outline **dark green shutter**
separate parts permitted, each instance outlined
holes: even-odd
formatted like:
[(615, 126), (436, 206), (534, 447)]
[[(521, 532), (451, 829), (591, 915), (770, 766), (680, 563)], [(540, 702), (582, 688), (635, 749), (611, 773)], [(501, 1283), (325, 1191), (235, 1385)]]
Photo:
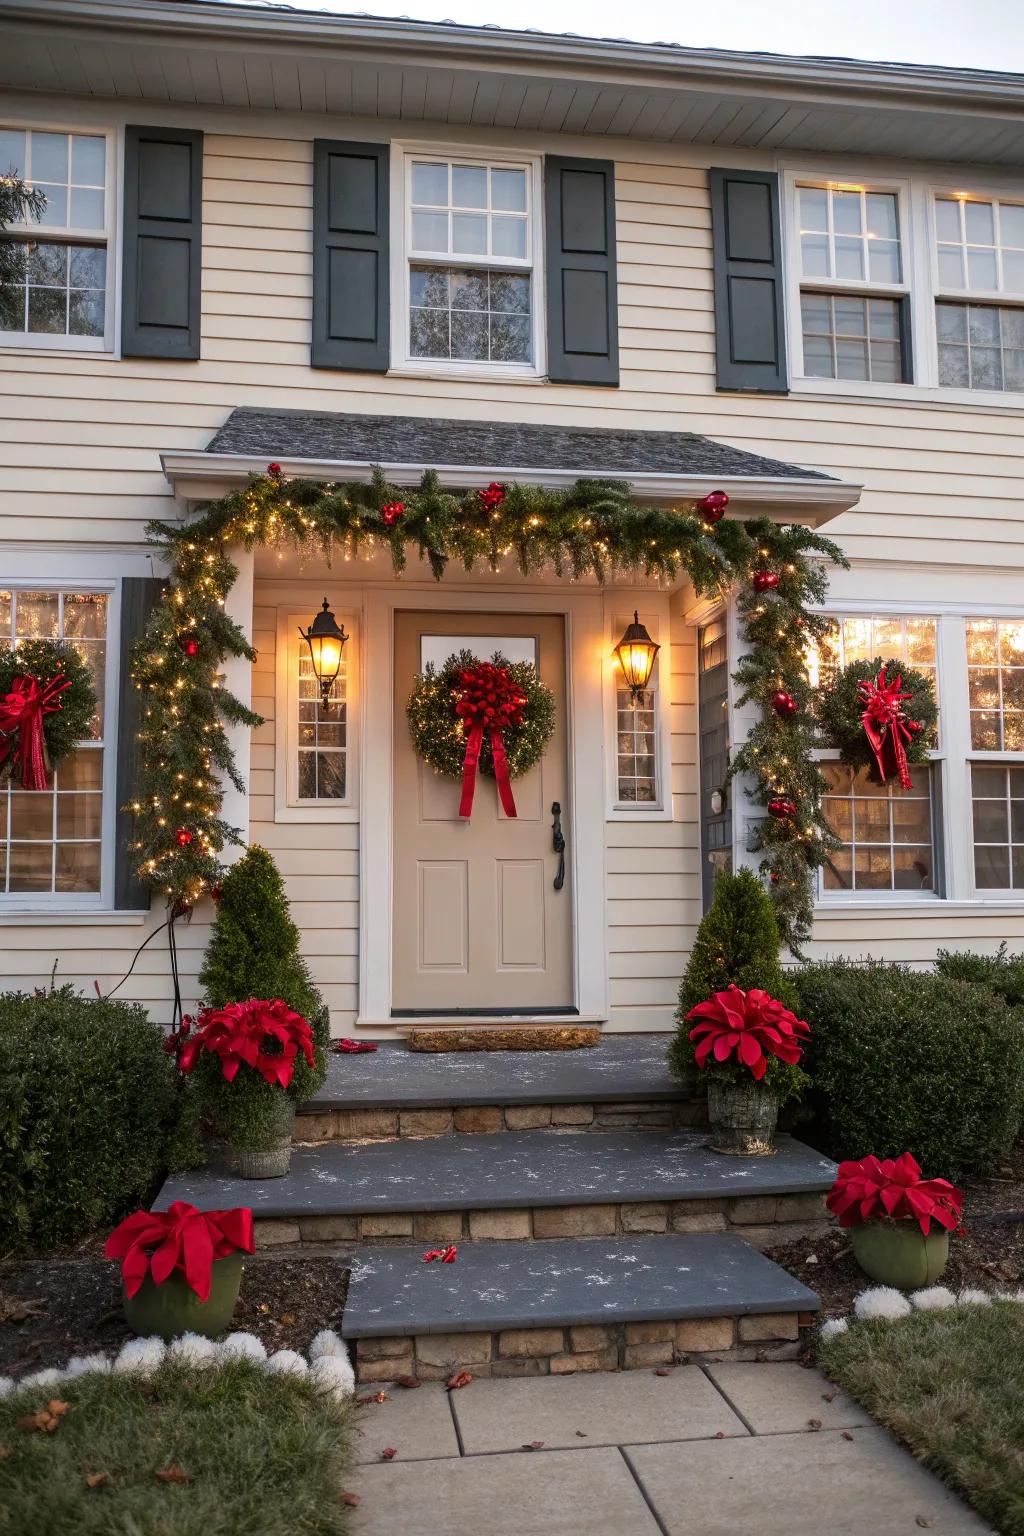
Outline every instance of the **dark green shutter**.
[(203, 135), (200, 131), (130, 126), (126, 128), (122, 297), (122, 351), (124, 356), (192, 360), (200, 357), (202, 182)]
[(131, 678), (131, 653), (134, 642), (142, 634), (151, 611), (160, 599), (165, 584), (156, 578), (123, 578), (121, 585), (121, 608), (119, 654), (119, 697), (116, 750), (117, 755), (114, 906), (117, 911), (150, 910), (150, 893), (136, 873), (136, 858), (130, 847), (134, 834), (134, 816), (126, 808), (137, 792), (141, 753), (138, 736), (142, 715), (142, 694), (134, 688)]
[(720, 390), (783, 392), (788, 390), (785, 335), (779, 179), (775, 172), (711, 169), (710, 182), (714, 260), (717, 385)]
[(313, 321), (311, 363), (313, 367), (382, 372), (389, 367), (389, 146), (368, 143), (315, 140), (314, 145), (313, 205)]
[(613, 386), (619, 384), (614, 165), (609, 161), (548, 156), (545, 162), (546, 263), (548, 338), (547, 375), (555, 382)]

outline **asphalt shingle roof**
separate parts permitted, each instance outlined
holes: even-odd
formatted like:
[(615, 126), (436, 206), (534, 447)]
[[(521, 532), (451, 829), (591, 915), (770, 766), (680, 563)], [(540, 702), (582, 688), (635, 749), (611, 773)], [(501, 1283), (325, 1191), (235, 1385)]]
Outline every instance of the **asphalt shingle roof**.
[(494, 469), (569, 470), (592, 476), (624, 477), (637, 473), (723, 477), (793, 478), (826, 481), (833, 477), (734, 448), (693, 433), (542, 425), (488, 421), (236, 408), (211, 440), (209, 454), (235, 454), (272, 459), (300, 459)]

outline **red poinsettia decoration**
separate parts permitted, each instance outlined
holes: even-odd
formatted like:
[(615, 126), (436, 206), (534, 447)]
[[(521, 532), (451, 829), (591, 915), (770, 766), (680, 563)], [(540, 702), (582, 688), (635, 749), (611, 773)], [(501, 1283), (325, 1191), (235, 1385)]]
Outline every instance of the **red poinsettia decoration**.
[(246, 1208), (202, 1212), (188, 1202), (176, 1201), (164, 1212), (137, 1211), (119, 1224), (105, 1242), (104, 1253), (108, 1259), (122, 1259), (122, 1276), (127, 1297), (134, 1298), (149, 1273), (156, 1285), (162, 1285), (175, 1271), (184, 1275), (189, 1287), (202, 1302), (210, 1298), (213, 1262), (238, 1251), (254, 1254), (255, 1248), (252, 1211)]
[(793, 1065), (799, 1064), (805, 1042), (810, 1033), (809, 1027), (781, 1002), (760, 989), (743, 990), (732, 983), (726, 990), (718, 992), (689, 1011), (686, 1019), (698, 1021), (688, 1035), (696, 1043), (695, 1058), (698, 1068), (733, 1061), (749, 1069), (756, 1082), (764, 1078), (770, 1055)]
[(877, 1218), (916, 1221), (927, 1237), (933, 1220), (948, 1231), (957, 1228), (962, 1218), (963, 1192), (943, 1178), (923, 1179), (921, 1167), (908, 1151), (898, 1158), (880, 1160), (871, 1154), (860, 1161), (844, 1161), (839, 1166), (837, 1177), (825, 1203), (838, 1216), (840, 1227), (853, 1227)]
[(186, 1018), (175, 1040), (182, 1072), (190, 1074), (203, 1052), (220, 1057), (224, 1080), (232, 1083), (243, 1065), (253, 1068), (271, 1085), (287, 1089), (291, 1083), (297, 1054), (301, 1051), (310, 1067), (314, 1066), (313, 1036), (309, 1022), (280, 999), (254, 1000), (204, 1010), (194, 1022)]

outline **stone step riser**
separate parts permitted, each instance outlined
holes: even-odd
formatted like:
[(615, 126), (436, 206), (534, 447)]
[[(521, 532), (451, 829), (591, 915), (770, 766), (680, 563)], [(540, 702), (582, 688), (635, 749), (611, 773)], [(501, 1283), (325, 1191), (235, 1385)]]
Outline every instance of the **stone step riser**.
[(482, 1134), (539, 1129), (589, 1130), (698, 1128), (707, 1124), (705, 1099), (670, 1102), (656, 1100), (565, 1104), (456, 1106), (421, 1109), (334, 1109), (301, 1112), (296, 1116), (294, 1140), (301, 1144), (432, 1137), (459, 1134)]
[(511, 1329), (484, 1333), (426, 1334), (403, 1337), (361, 1338), (351, 1342), (358, 1382), (369, 1384), (411, 1376), (423, 1381), (446, 1379), (464, 1369), (476, 1377), (527, 1377), (666, 1367), (689, 1360), (775, 1360), (796, 1358), (801, 1351), (800, 1330), (813, 1324), (812, 1314), (776, 1313), (617, 1324)]
[(415, 1212), (392, 1211), (357, 1215), (296, 1215), (294, 1219), (256, 1219), (257, 1248), (297, 1245), (313, 1250), (327, 1243), (415, 1240), (427, 1243), (475, 1242), (499, 1240), (525, 1241), (566, 1238), (730, 1232), (761, 1249), (802, 1237), (814, 1238), (829, 1224), (822, 1194), (783, 1194), (708, 1200), (606, 1204), (574, 1204), (514, 1209), (470, 1209), (459, 1211)]

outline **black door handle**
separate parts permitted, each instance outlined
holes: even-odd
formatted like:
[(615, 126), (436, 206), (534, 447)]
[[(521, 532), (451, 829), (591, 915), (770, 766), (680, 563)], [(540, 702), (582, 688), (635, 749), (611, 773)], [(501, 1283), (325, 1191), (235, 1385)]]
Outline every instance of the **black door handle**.
[(551, 810), (553, 816), (552, 831), (552, 844), (554, 852), (559, 856), (557, 872), (553, 882), (554, 890), (559, 891), (564, 887), (565, 871), (565, 850), (566, 844), (561, 823), (561, 807), (558, 801), (552, 803)]

